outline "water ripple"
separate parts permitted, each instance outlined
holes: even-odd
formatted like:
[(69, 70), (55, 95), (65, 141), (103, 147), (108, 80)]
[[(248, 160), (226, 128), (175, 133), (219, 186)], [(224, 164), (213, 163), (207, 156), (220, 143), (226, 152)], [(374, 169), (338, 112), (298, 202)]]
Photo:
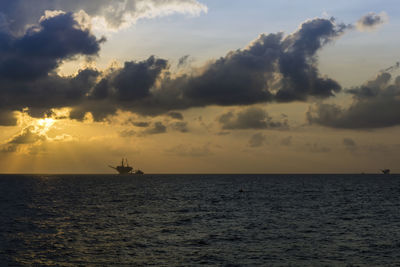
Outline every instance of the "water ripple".
[(0, 265), (32, 266), (123, 265), (188, 266), (204, 265), (231, 266), (352, 266), (373, 265), (396, 266), (400, 255), (400, 214), (398, 210), (400, 203), (400, 177), (396, 175), (385, 176), (375, 175), (147, 175), (139, 177), (124, 177), (109, 175), (60, 175), (54, 176), (0, 175)]

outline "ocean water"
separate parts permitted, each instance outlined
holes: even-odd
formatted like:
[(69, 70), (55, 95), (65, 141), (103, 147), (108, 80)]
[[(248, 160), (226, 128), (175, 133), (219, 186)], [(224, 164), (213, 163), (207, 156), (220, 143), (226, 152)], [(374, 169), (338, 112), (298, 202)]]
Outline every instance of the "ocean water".
[(0, 266), (110, 266), (140, 266), (144, 265), (163, 266), (362, 266), (400, 266), (400, 175), (155, 175), (133, 176), (101, 175), (0, 175)]

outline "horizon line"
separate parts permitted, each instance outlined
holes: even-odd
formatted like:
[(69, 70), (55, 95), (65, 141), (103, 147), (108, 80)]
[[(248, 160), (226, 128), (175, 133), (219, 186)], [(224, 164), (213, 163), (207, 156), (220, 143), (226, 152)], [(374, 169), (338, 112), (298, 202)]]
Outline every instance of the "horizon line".
[[(177, 173), (162, 172), (158, 173), (146, 173), (142, 175), (351, 175), (369, 175), (373, 174), (386, 175), (380, 172), (341, 172), (335, 173), (325, 172), (317, 173), (319, 172), (314, 173), (308, 172), (296, 172), (298, 173), (293, 172), (283, 173), (285, 172), (280, 173), (276, 172), (252, 173), (239, 172), (235, 173), (221, 172), (211, 173), (213, 172), (207, 173)], [(0, 175), (102, 175), (125, 176), (141, 176), (136, 174), (129, 174), (107, 173), (94, 173), (86, 172), (82, 173), (76, 172), (66, 173), (68, 172), (62, 173), (52, 173), (54, 172), (48, 173), (17, 173), (13, 172), (7, 173), (9, 172), (1, 173), (0, 171)], [(388, 175), (395, 175), (400, 173), (391, 173)]]

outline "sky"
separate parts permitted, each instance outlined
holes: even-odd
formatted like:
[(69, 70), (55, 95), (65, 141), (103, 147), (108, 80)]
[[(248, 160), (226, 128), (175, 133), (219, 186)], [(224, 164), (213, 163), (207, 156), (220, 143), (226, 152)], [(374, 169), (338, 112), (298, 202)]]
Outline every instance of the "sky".
[(399, 5), (393, 0), (302, 1), (236, 0), (35, 0), (0, 0), (0, 173), (114, 173), (107, 165), (118, 165), (123, 157), (135, 168), (150, 173), (377, 173), (380, 169), (389, 168), (394, 172), (400, 171), (397, 161), (400, 155), (400, 66)]

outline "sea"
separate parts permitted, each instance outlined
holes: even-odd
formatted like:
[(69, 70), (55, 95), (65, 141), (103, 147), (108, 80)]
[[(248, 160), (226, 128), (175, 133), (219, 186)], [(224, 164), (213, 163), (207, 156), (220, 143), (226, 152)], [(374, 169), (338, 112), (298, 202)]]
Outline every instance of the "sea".
[(95, 175), (0, 175), (0, 266), (400, 266), (400, 175), (344, 174), (309, 174), (286, 175), (282, 174), (256, 175), (145, 175), (141, 176)]

